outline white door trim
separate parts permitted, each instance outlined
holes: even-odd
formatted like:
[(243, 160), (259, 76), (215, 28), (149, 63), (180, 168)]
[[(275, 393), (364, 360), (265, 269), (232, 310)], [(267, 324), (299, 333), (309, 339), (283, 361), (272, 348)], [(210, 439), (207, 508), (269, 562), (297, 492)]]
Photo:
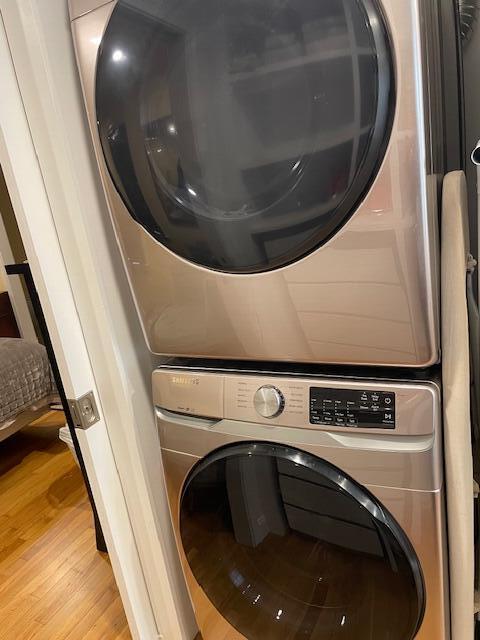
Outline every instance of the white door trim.
[[(141, 447), (143, 435), (135, 413), (139, 406), (149, 413), (151, 425), (145, 424), (144, 429), (153, 439), (155, 432), (152, 406), (146, 404), (147, 390), (138, 388), (137, 362), (128, 369), (122, 360), (123, 350), (134, 359), (136, 345), (123, 318), (112, 317), (111, 296), (121, 308), (120, 293), (110, 286), (108, 299), (102, 288), (94, 257), (108, 240), (98, 231), (98, 246), (93, 246), (86, 226), (99, 222), (83, 219), (84, 208), (94, 206), (93, 216), (98, 215), (98, 205), (93, 202), (95, 188), (85, 134), (81, 129), (81, 103), (72, 115), (76, 129), (72, 128), (60, 106), (62, 87), (56, 86), (50, 47), (59, 43), (45, 40), (41, 12), (56, 11), (60, 28), (67, 8), (62, 0), (0, 0), (0, 84), (3, 90), (0, 105), (0, 160), (56, 353), (67, 397), (78, 397), (90, 389), (94, 390), (101, 417), (100, 422), (86, 431), (77, 432), (112, 563), (133, 636), (142, 640), (191, 638), (195, 630), (188, 612), (188, 608), (172, 554), (171, 541), (164, 542), (161, 526), (169, 527), (168, 512), (153, 512), (152, 486), (147, 483), (147, 461)], [(58, 55), (73, 56), (72, 50), (61, 51), (65, 42), (60, 42)], [(161, 467), (158, 463), (154, 470), (162, 482)], [(75, 82), (77, 78), (66, 76), (66, 82)], [(58, 28), (58, 39), (66, 34)], [(116, 332), (122, 330), (123, 344)], [(188, 616), (182, 616), (182, 607), (186, 608)], [(100, 274), (107, 278), (113, 274)]]

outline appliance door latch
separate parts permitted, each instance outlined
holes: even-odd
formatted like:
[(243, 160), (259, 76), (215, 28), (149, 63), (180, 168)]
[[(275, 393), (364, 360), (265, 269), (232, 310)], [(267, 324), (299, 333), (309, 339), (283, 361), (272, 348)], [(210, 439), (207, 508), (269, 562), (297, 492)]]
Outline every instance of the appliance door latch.
[(91, 391), (76, 399), (68, 399), (68, 403), (74, 424), (76, 428), (87, 429), (98, 422), (100, 418), (93, 391)]

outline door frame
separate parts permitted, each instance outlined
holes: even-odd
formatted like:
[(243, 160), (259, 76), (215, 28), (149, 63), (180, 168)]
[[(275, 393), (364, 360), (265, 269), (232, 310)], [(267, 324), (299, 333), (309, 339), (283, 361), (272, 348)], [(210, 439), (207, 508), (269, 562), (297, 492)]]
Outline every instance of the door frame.
[(143, 639), (191, 640), (197, 631), (174, 546), (160, 460), (160, 451), (148, 381), (154, 364), (147, 352), (138, 322), (109, 222), (105, 215), (106, 203), (95, 172), (77, 76), (65, 0), (0, 0), (0, 78), (3, 91), (0, 103), (0, 160), (53, 344), (67, 397), (77, 398), (93, 390), (101, 419), (87, 430), (76, 430), (114, 571), (133, 637)]

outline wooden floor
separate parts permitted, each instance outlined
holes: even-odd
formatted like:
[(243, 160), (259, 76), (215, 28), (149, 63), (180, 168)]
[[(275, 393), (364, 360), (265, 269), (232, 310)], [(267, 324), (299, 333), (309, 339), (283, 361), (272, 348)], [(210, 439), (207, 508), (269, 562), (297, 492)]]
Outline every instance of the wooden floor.
[(0, 443), (0, 640), (125, 640), (131, 638), (122, 605), (107, 556), (96, 551), (91, 511), (80, 472), (66, 446), (58, 440), (58, 426), (64, 424), (62, 412), (52, 412), (27, 429)]

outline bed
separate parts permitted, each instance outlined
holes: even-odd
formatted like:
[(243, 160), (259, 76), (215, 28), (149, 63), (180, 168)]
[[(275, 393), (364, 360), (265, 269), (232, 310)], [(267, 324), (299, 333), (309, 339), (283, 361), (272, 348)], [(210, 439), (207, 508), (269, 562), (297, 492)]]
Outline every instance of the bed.
[(58, 398), (46, 350), (43, 345), (18, 338), (0, 338), (0, 442), (37, 418)]

